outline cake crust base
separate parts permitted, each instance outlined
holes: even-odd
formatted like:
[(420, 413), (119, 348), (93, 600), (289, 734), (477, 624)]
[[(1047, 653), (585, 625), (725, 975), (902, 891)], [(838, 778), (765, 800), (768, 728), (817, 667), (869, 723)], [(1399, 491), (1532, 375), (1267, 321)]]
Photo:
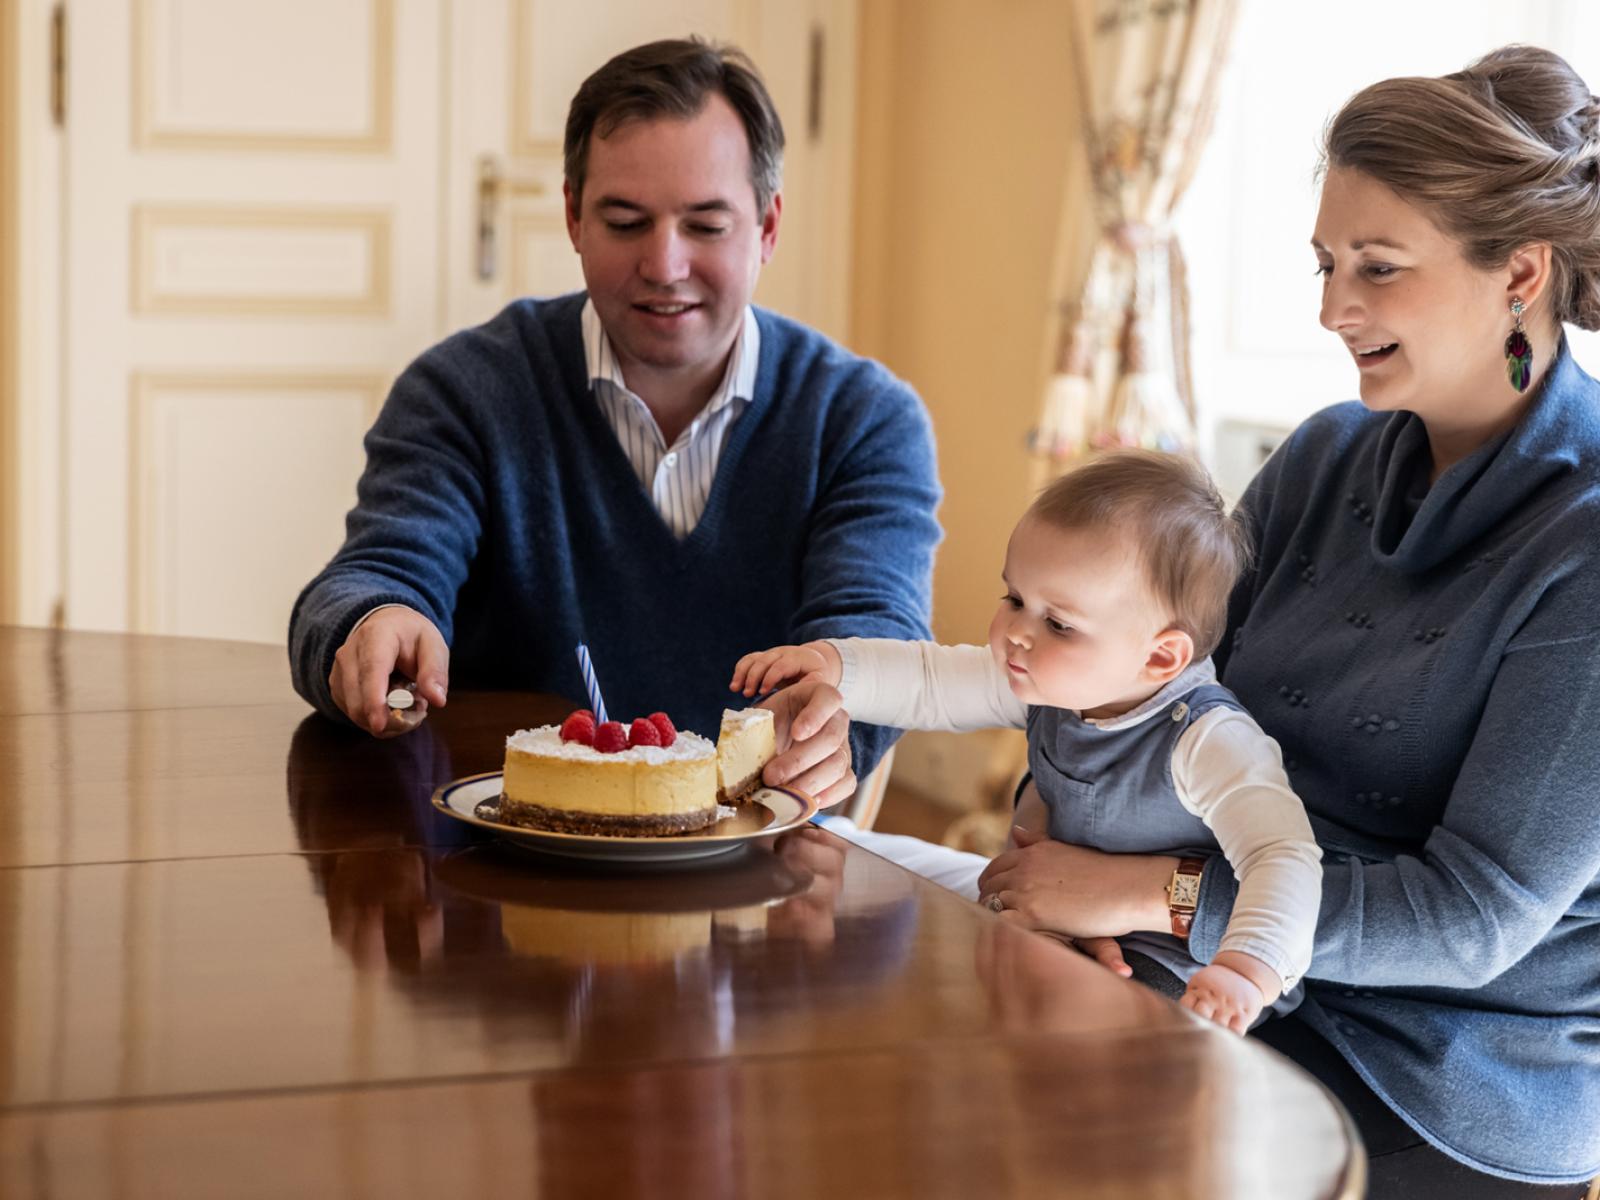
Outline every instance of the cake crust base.
[(558, 809), (514, 799), (502, 794), (499, 800), (500, 819), (504, 823), (528, 828), (583, 835), (620, 836), (668, 836), (695, 831), (713, 825), (717, 818), (716, 804), (686, 813), (620, 815)]
[(761, 783), (762, 770), (758, 769), (731, 788), (719, 788), (717, 798), (719, 803), (732, 805), (745, 803)]

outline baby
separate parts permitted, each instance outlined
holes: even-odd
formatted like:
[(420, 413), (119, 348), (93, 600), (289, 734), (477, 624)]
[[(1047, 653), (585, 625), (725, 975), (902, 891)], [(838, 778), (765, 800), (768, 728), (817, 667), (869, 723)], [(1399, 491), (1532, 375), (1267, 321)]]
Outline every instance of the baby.
[[(806, 676), (832, 684), (853, 719), (897, 728), (953, 730), (1024, 726), (1036, 796), (1020, 802), (1013, 843), (1028, 845), (1043, 836), (1117, 853), (1170, 854), (1179, 859), (1168, 890), (1173, 933), (1133, 933), (1118, 939), (1130, 961), (1154, 960), (1157, 969), (1137, 972), (1151, 982), (1183, 982), (1182, 1004), (1242, 1034), (1270, 1004), (1282, 1012), (1298, 1001), (1292, 991), (1309, 964), (1321, 892), (1320, 852), (1301, 804), (1287, 782), (1278, 748), (1216, 677), (1208, 656), (1222, 636), (1229, 594), (1249, 555), (1247, 540), (1202, 468), (1177, 456), (1123, 450), (1096, 458), (1045, 488), (1012, 531), (1002, 576), (1004, 592), (984, 647), (871, 639), (832, 640), (775, 648), (741, 658), (730, 686), (750, 696)], [(1187, 937), (1206, 863), (1219, 847), (1239, 879), (1238, 897), (1218, 953), (1204, 966), (1188, 954)], [(986, 900), (998, 912), (1005, 907), (1003, 890)]]

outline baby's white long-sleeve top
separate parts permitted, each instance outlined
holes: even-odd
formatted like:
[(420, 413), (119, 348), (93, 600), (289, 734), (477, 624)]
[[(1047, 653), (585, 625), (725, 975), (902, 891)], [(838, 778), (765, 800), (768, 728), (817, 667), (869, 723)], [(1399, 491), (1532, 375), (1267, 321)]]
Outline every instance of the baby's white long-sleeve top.
[[(1278, 746), (1246, 712), (1221, 705), (1194, 720), (1178, 738), (1172, 754), (1171, 775), (1180, 804), (1209, 828), (1239, 881), (1238, 899), (1219, 949), (1246, 952), (1270, 966), (1290, 989), (1308, 969), (1321, 895), (1321, 854), (1300, 800), (1289, 785)], [(830, 639), (842, 658), (840, 689), (850, 718), (901, 729), (961, 731), (999, 727), (1026, 728), (1028, 707), (1012, 693), (1008, 679), (987, 646), (953, 646), (883, 639)], [(1125, 728), (1162, 713), (1179, 695), (1216, 678), (1208, 660), (1193, 667), (1126, 715), (1087, 722), (1108, 730)], [(1151, 846), (1152, 854), (1174, 849)]]

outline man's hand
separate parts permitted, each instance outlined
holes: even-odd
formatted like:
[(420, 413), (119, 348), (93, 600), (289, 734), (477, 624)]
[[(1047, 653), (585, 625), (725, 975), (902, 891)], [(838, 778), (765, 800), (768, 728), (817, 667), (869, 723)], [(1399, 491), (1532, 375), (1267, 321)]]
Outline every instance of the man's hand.
[(853, 794), (857, 781), (852, 771), (848, 738), (849, 718), (842, 708), (842, 697), (834, 687), (818, 679), (790, 685), (759, 704), (774, 712), (778, 755), (764, 768), (763, 780), (770, 785), (788, 785), (811, 794), (824, 809), (839, 803)]
[[(378, 737), (392, 737), (416, 727), (430, 703), (444, 707), (447, 695), (449, 650), (435, 625), (415, 610), (398, 605), (377, 610), (358, 624), (336, 654), (328, 685), (335, 703), (355, 724)], [(416, 682), (415, 718), (404, 722), (392, 721), (386, 697), (392, 686), (391, 677), (397, 673)]]
[(846, 851), (838, 839), (830, 837), (814, 826), (806, 824), (779, 837), (774, 847), (777, 858), (792, 870), (810, 875), (810, 881), (804, 890), (787, 898), (768, 911), (766, 933), (769, 939), (795, 938), (810, 950), (827, 951), (835, 942), (835, 911), (837, 899), (843, 885)]
[(748, 697), (771, 692), (784, 684), (799, 680), (820, 680), (836, 688), (842, 676), (842, 663), (838, 650), (823, 640), (804, 644), (781, 646), (743, 656), (736, 665), (729, 688)]
[(333, 938), (361, 972), (386, 972), (392, 964), (409, 962), (414, 938), (417, 961), (424, 964), (438, 960), (444, 945), (444, 916), (442, 908), (429, 896), (427, 884), (428, 867), (421, 850), (408, 851), (387, 847), (381, 850), (364, 849), (333, 855), (326, 884), (326, 899)]
[(1179, 1004), (1241, 1035), (1246, 1032), (1265, 1006), (1266, 998), (1261, 989), (1244, 975), (1215, 961), (1202, 968), (1190, 980)]

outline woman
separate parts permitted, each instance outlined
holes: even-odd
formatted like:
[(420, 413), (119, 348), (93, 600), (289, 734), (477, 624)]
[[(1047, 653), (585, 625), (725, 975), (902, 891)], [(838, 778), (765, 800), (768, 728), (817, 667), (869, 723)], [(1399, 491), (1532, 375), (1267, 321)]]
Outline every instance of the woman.
[[(1276, 739), (1324, 852), (1323, 898), (1304, 1005), (1257, 1033), (1324, 1079), (1357, 1118), (1371, 1159), (1372, 1196), (1581, 1196), (1600, 1167), (1600, 483), (1600, 389), (1570, 358), (1561, 327), (1600, 328), (1600, 102), (1562, 58), (1537, 48), (1509, 47), (1443, 79), (1389, 79), (1354, 96), (1328, 128), (1322, 198), (1312, 244), (1323, 283), (1321, 322), (1347, 345), (1360, 371), (1362, 399), (1313, 416), (1272, 457), (1241, 502), (1256, 534), (1259, 561), (1237, 590), (1219, 663), (1223, 679)], [(1031, 925), (1084, 935), (1166, 926), (1171, 859), (1110, 856), (1043, 841), (997, 857), (979, 884)], [(1204, 871), (1190, 939), (1195, 958), (1212, 956), (1237, 886), (1214, 862)]]

